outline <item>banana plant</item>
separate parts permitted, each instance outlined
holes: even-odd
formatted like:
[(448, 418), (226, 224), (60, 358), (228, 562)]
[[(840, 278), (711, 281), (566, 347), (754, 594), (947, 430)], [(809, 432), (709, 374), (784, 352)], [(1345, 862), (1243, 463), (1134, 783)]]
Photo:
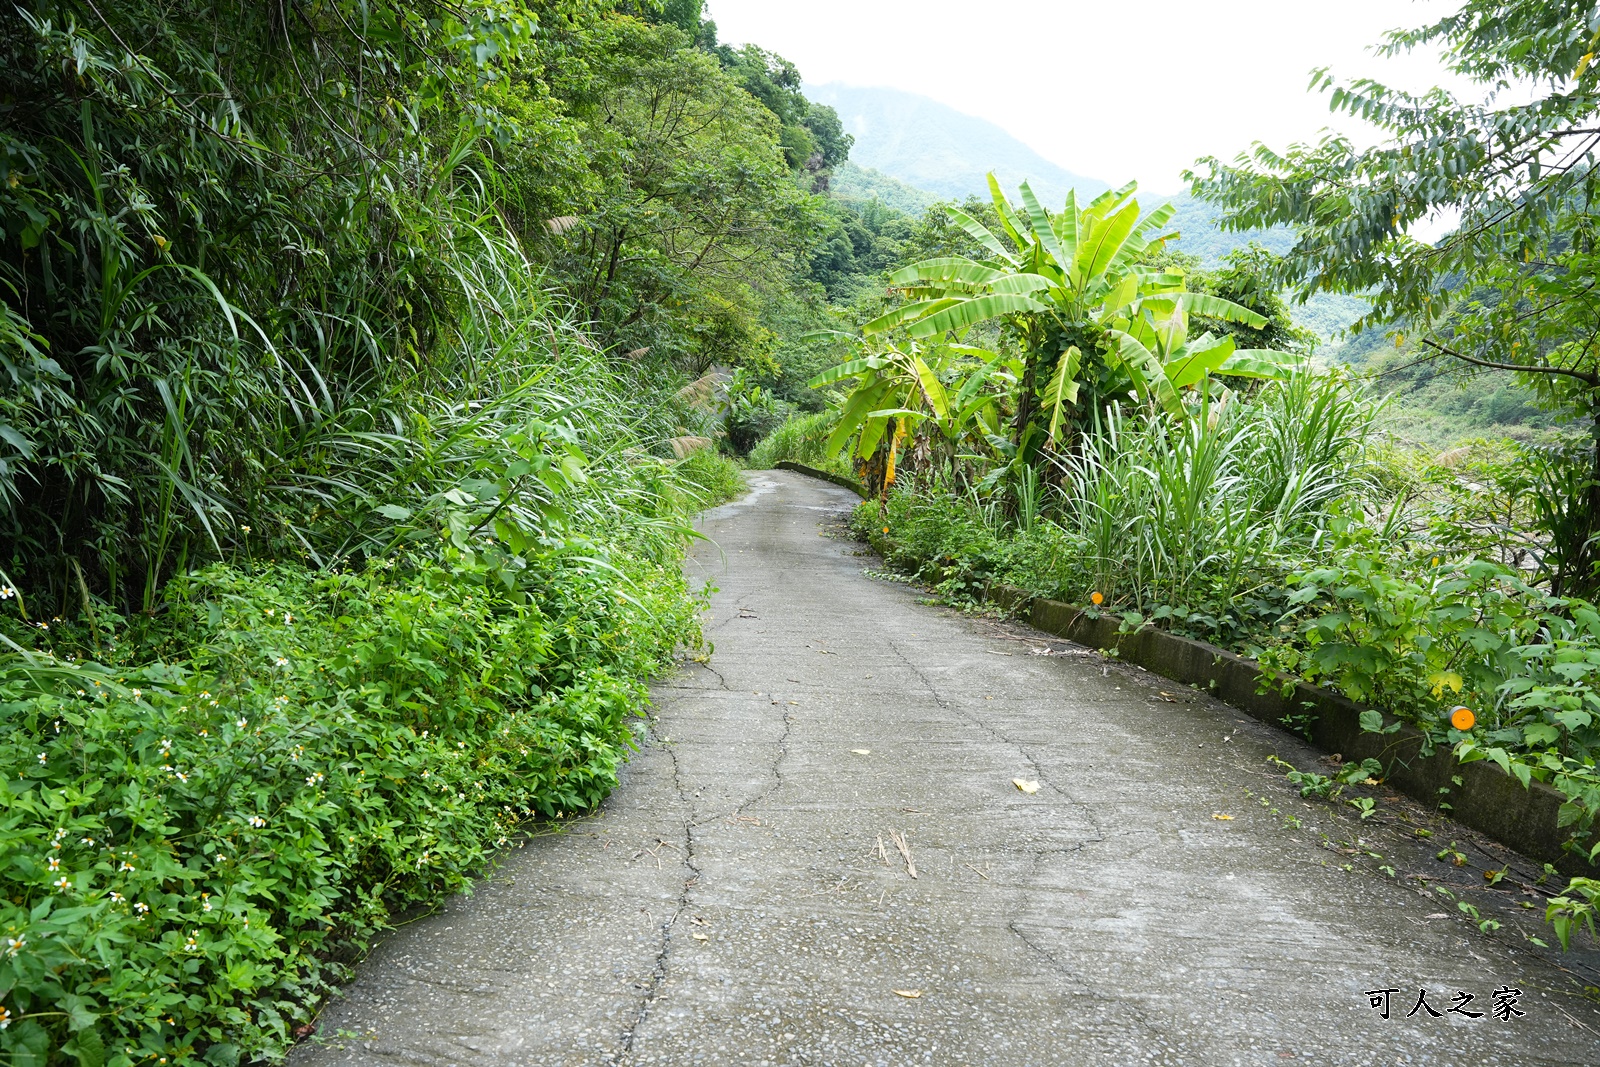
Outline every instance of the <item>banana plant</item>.
[(839, 420), (824, 447), (829, 454), (837, 454), (849, 446), (849, 455), (858, 460), (867, 461), (888, 441), (880, 491), (893, 482), (901, 446), (923, 423), (929, 423), (951, 457), (961, 441), (998, 432), (1000, 420), (999, 398), (986, 386), (1014, 381), (1020, 367), (991, 351), (960, 345), (925, 346), (912, 340), (899, 345), (886, 344), (865, 355), (837, 365), (811, 379), (810, 388), (821, 388), (852, 378), (855, 382), (842, 403)]
[[(1259, 353), (1228, 365), (1232, 352), (1216, 360), (1222, 344), (1213, 338), (1173, 344), (1175, 322), (1185, 331), (1189, 313), (1261, 327), (1265, 321), (1258, 313), (1220, 297), (1186, 291), (1183, 274), (1141, 266), (1141, 261), (1177, 234), (1162, 232), (1174, 213), (1169, 203), (1141, 216), (1134, 183), (1102, 194), (1080, 209), (1075, 192), (1069, 192), (1062, 212), (1047, 212), (1025, 181), (1020, 188), (1022, 210), (1013, 207), (991, 172), (989, 186), (1005, 240), (959, 208), (945, 208), (954, 223), (991, 254), (990, 264), (962, 257), (943, 257), (912, 264), (893, 273), (889, 282), (907, 298), (907, 302), (862, 326), (866, 338), (901, 329), (916, 340), (963, 332), (980, 323), (1002, 319), (1020, 339), (1024, 353), (1014, 433), (1017, 445), (1024, 446), (1043, 402), (1049, 440), (1056, 441), (1078, 400), (1081, 373), (1092, 358), (1171, 411), (1177, 391), (1214, 374), (1270, 374), (1273, 360)], [(1164, 329), (1168, 343), (1152, 339)], [(1166, 373), (1166, 361), (1175, 361), (1172, 375)]]

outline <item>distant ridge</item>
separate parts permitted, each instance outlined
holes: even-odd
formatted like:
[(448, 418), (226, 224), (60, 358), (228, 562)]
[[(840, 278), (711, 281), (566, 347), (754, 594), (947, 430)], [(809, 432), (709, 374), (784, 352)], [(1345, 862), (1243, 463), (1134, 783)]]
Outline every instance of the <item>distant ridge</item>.
[(806, 96), (836, 109), (846, 131), (857, 139), (850, 158), (861, 167), (873, 169), (943, 198), (959, 200), (970, 194), (987, 195), (986, 174), (992, 169), (1009, 193), (1024, 179), (1045, 204), (1060, 205), (1070, 187), (1078, 190), (1080, 197), (1099, 193), (1109, 187), (1106, 181), (1075, 174), (1048, 160), (994, 124), (913, 93), (881, 88), (863, 88), (832, 83), (804, 86)]
[(861, 166), (849, 159), (834, 168), (830, 186), (832, 194), (847, 200), (869, 201), (875, 198), (886, 206), (913, 216), (919, 216), (942, 198), (933, 193), (892, 177), (878, 170)]

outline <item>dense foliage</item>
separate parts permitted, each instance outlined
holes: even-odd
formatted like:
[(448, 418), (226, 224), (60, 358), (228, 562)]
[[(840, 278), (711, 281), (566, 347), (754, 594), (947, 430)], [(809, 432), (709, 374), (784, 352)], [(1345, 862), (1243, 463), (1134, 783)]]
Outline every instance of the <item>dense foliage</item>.
[(723, 432), (715, 398), (691, 380), (718, 362), (769, 370), (778, 329), (819, 313), (811, 259), (833, 216), (818, 190), (850, 145), (832, 114), (803, 100), (793, 68), (766, 53), (722, 49), (697, 5), (568, 0), (493, 3), (99, 4), (61, 0), (0, 10), (0, 644), (0, 758), (9, 784), (0, 813), (0, 1048), (12, 1063), (214, 1063), (278, 1056), (377, 928), (462, 886), (526, 819), (589, 809), (611, 790), (645, 700), (643, 681), (698, 638), (699, 595), (680, 576), (689, 513), (743, 487), (734, 467), (707, 446)]
[[(1159, 625), (1255, 655), (1288, 676), (1334, 687), (1412, 723), (1463, 761), (1491, 759), (1521, 782), (1548, 781), (1568, 798), (1559, 815), (1579, 855), (1600, 860), (1592, 838), (1600, 808), (1600, 690), (1594, 676), (1600, 630), (1587, 592), (1596, 588), (1600, 437), (1476, 443), (1439, 455), (1397, 449), (1381, 431), (1390, 416), (1356, 373), (1316, 371), (1304, 357), (1316, 340), (1291, 322), (1281, 286), (1346, 294), (1372, 327), (1401, 320), (1398, 343), (1457, 355), (1474, 367), (1517, 371), (1521, 383), (1483, 398), (1498, 411), (1532, 401), (1592, 424), (1596, 396), (1587, 218), (1599, 17), (1590, 5), (1469, 2), (1458, 15), (1390, 41), (1391, 50), (1443, 39), (1462, 72), (1534, 79), (1550, 91), (1530, 105), (1464, 107), (1438, 93), (1411, 100), (1369, 82), (1335, 92), (1334, 105), (1371, 118), (1393, 139), (1363, 152), (1337, 137), (1278, 156), (1262, 148), (1230, 168), (1209, 160), (1196, 191), (1224, 205), (1236, 229), (1294, 227), (1294, 247), (1247, 246), (1212, 268), (1168, 247), (1171, 204), (1142, 214), (1127, 188), (1050, 212), (1024, 184), (1019, 207), (995, 189), (991, 204), (945, 205), (943, 227), (924, 219), (920, 260), (888, 275), (895, 295), (825, 342), (842, 360), (811, 383), (832, 395), (835, 418), (795, 420), (774, 433), (754, 455), (853, 468), (872, 490), (855, 523), (896, 564), (934, 578), (951, 597), (972, 597), (997, 580), (1115, 614), (1129, 627)], [(1408, 224), (1447, 206), (1463, 211), (1463, 226), (1434, 248), (1404, 237)], [(1563, 940), (1587, 910), (1581, 880), (1550, 912)], [(1449, 721), (1461, 703), (1476, 713), (1466, 730)], [(1374, 356), (1365, 370), (1407, 370)]]

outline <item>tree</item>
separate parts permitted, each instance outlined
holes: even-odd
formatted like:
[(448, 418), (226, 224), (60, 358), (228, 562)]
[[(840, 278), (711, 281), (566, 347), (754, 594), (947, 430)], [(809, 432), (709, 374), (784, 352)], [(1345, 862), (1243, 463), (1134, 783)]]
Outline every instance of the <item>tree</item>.
[(1174, 209), (1164, 204), (1142, 218), (1132, 184), (1102, 194), (1081, 210), (1070, 192), (1063, 211), (1053, 215), (1042, 207), (1026, 182), (1020, 188), (1024, 211), (1014, 208), (990, 174), (993, 206), (1006, 242), (960, 208), (946, 206), (947, 216), (988, 254), (988, 264), (960, 255), (915, 262), (890, 276), (910, 301), (861, 327), (867, 337), (903, 328), (914, 338), (930, 338), (1000, 319), (1023, 351), (1023, 366), (1016, 399), (1013, 436), (1018, 456), (1026, 459), (1045, 440), (1055, 443), (1075, 421), (1081, 386), (1088, 385), (1090, 405), (1131, 387), (1177, 416), (1184, 409), (1177, 390), (1200, 384), (1214, 374), (1268, 375), (1282, 367), (1276, 352), (1236, 351), (1231, 337), (1206, 334), (1190, 343), (1186, 333), (1191, 313), (1263, 327), (1264, 317), (1221, 297), (1186, 291), (1182, 274), (1143, 267), (1141, 261), (1171, 237), (1161, 231)]
[[(1481, 370), (1510, 372), (1533, 385), (1549, 403), (1588, 423), (1593, 435), (1588, 477), (1578, 480), (1555, 531), (1556, 589), (1591, 594), (1600, 587), (1600, 278), (1594, 256), (1596, 194), (1600, 191), (1594, 153), (1600, 145), (1600, 4), (1578, 0), (1469, 0), (1458, 11), (1423, 27), (1389, 33), (1382, 51), (1392, 56), (1428, 43), (1442, 43), (1450, 68), (1481, 83), (1485, 98), (1468, 102), (1437, 88), (1417, 96), (1365, 79), (1341, 86), (1325, 71), (1315, 72), (1313, 87), (1330, 92), (1330, 108), (1371, 121), (1387, 138), (1374, 148), (1357, 149), (1347, 137), (1329, 134), (1279, 153), (1259, 144), (1229, 165), (1207, 157), (1189, 175), (1196, 195), (1224, 206), (1223, 226), (1238, 229), (1288, 224), (1298, 228), (1298, 243), (1271, 270), (1273, 283), (1297, 286), (1301, 298), (1320, 290), (1363, 294), (1373, 310), (1358, 326), (1400, 325), (1432, 354)], [(1454, 231), (1434, 245), (1412, 239), (1407, 230), (1430, 217), (1460, 215)]]
[(808, 265), (810, 246), (821, 228), (818, 203), (794, 183), (781, 145), (779, 117), (745, 91), (737, 79), (675, 26), (613, 16), (594, 25), (582, 47), (582, 61), (559, 73), (554, 88), (575, 124), (591, 182), (582, 199), (551, 219), (528, 219), (535, 231), (551, 226), (561, 232), (547, 236), (556, 273), (618, 347), (700, 370), (713, 363), (760, 359), (773, 341), (762, 321), (766, 305), (786, 293)]

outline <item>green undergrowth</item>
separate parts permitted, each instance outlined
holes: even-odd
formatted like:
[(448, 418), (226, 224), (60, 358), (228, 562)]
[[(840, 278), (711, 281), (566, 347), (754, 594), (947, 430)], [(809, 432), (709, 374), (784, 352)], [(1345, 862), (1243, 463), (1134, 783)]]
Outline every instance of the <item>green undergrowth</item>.
[(793, 417), (778, 427), (760, 441), (748, 456), (749, 466), (758, 469), (770, 469), (780, 462), (793, 462), (853, 478), (854, 473), (838, 454), (830, 454), (825, 445), (837, 419), (831, 411)]
[(0, 754), (8, 786), (0, 980), (8, 1007), (4, 1035), (13, 1063), (48, 1061), (52, 1050), (87, 1063), (231, 1062), (281, 1055), (296, 1027), (391, 917), (462, 889), (526, 819), (589, 810), (614, 788), (646, 699), (643, 683), (683, 642), (698, 643), (698, 604), (675, 562), (610, 550), (604, 568), (571, 552), (528, 557), (512, 582), (476, 552), (400, 556), (347, 571), (316, 571), (296, 564), (216, 565), (171, 583), (167, 618), (139, 633), (101, 634), (122, 640), (99, 660), (52, 655), (43, 629), (29, 658), (8, 660), (0, 677), (0, 706), (9, 727)]
[(710, 507), (726, 502), (744, 494), (748, 489), (738, 464), (727, 456), (710, 449), (698, 449), (675, 466), (676, 478), (681, 485), (680, 500), (687, 510)]

